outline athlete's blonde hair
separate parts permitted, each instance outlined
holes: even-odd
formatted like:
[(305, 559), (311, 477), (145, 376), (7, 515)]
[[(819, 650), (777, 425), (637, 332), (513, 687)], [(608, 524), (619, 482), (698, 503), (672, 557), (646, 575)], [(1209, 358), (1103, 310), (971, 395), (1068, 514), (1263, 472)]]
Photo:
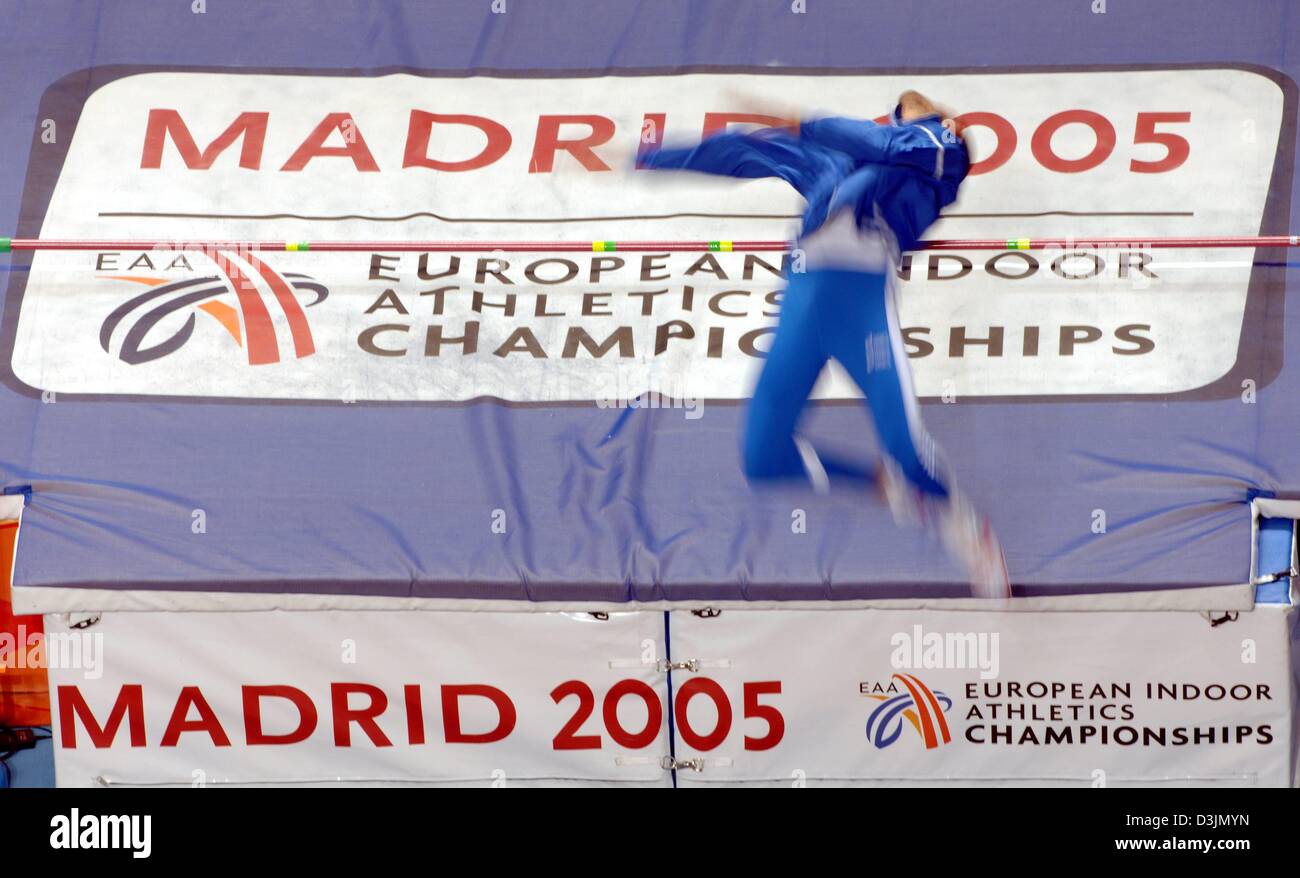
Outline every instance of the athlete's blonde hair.
[(931, 115), (937, 115), (942, 119), (942, 124), (956, 135), (964, 138), (963, 125), (957, 121), (955, 113), (949, 108), (935, 102), (925, 95), (915, 90), (906, 90), (900, 94), (897, 102), (903, 119), (920, 118)]

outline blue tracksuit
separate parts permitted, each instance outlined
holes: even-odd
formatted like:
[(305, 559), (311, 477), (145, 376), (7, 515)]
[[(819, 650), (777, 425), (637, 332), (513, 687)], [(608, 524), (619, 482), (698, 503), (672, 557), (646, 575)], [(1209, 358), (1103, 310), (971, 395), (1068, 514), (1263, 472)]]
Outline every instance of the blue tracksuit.
[[(804, 476), (818, 485), (837, 475), (862, 475), (853, 468), (825, 459), (796, 437), (797, 422), (819, 374), (830, 358), (836, 359), (862, 389), (892, 475), (901, 476), (926, 496), (948, 497), (950, 483), (938, 461), (938, 451), (921, 424), (893, 301), (894, 268), (899, 252), (912, 249), (943, 207), (953, 202), (970, 166), (964, 143), (945, 130), (936, 116), (901, 124), (896, 113), (892, 126), (845, 118), (825, 118), (802, 122), (797, 135), (783, 129), (718, 134), (691, 148), (650, 150), (639, 157), (642, 168), (690, 170), (744, 178), (779, 177), (796, 189), (806, 200), (798, 245), (809, 252), (808, 270), (789, 276), (778, 327), (748, 412), (743, 449), (744, 472), (753, 479)], [(886, 252), (889, 258), (867, 268), (855, 257), (820, 245), (833, 236), (844, 253), (845, 212), (851, 212), (850, 245)]]
[(937, 117), (881, 126), (866, 120), (832, 117), (802, 122), (796, 137), (784, 129), (767, 129), (748, 134), (719, 133), (690, 148), (654, 149), (641, 154), (640, 165), (647, 168), (688, 170), (744, 178), (778, 177), (789, 183), (807, 202), (800, 234), (808, 235), (841, 209), (852, 209), (860, 227), (869, 224), (876, 208), (896, 239), (900, 250), (912, 250), (924, 231), (938, 217), (940, 209), (952, 203), (970, 167), (964, 143), (945, 130)]

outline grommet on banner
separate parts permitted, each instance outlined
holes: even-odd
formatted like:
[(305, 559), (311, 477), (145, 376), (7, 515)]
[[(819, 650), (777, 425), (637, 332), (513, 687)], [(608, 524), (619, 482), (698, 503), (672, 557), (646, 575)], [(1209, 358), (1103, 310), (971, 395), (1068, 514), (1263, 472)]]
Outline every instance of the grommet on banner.
[(704, 758), (676, 759), (670, 756), (664, 756), (660, 763), (661, 767), (665, 770), (673, 771), (689, 769), (698, 772), (703, 772), (705, 764)]
[(1300, 568), (1291, 567), (1274, 573), (1258, 577), (1250, 584), (1258, 586), (1272, 583), (1284, 578), (1291, 578), (1300, 577)]
[(732, 667), (732, 662), (728, 659), (707, 660), (689, 659), (675, 662), (661, 659), (652, 662), (648, 661), (628, 659), (613, 659), (608, 662), (609, 669), (653, 668), (657, 673), (670, 673), (674, 671), (685, 671), (696, 673), (704, 669), (727, 669)]
[(658, 670), (665, 673), (675, 670), (681, 670), (696, 673), (702, 670), (713, 669), (730, 669), (733, 665), (732, 661), (728, 659), (705, 660), (695, 659), (689, 659), (681, 662), (668, 662), (662, 659), (658, 664)]
[(1211, 612), (1206, 612), (1202, 613), (1203, 617), (1209, 622), (1211, 629), (1229, 622), (1235, 622), (1239, 617), (1239, 613), (1235, 611), (1226, 611), (1216, 618)]
[(83, 630), (91, 627), (100, 622), (102, 618), (102, 614), (88, 614), (85, 617), (74, 622), (73, 619), (76, 614), (66, 613), (60, 616), (66, 626), (72, 630)]
[(696, 757), (685, 759), (677, 759), (671, 756), (664, 756), (660, 762), (661, 767), (667, 770), (691, 770), (702, 773), (708, 765), (717, 768), (731, 768), (734, 763), (733, 759), (726, 757), (712, 757), (707, 759), (703, 757)]

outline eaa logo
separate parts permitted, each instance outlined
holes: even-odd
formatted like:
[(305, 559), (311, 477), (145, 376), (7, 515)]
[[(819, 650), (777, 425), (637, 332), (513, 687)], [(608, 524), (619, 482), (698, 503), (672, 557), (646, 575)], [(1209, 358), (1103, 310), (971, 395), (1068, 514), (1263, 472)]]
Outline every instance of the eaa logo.
[(914, 675), (895, 673), (887, 683), (860, 682), (860, 694), (879, 702), (866, 721), (866, 737), (880, 750), (897, 742), (902, 733), (905, 719), (922, 739), (927, 750), (934, 749), (951, 742), (951, 734), (944, 713), (952, 707), (952, 699), (941, 691), (931, 689)]
[[(131, 274), (97, 275), (100, 280), (142, 285), (150, 289), (124, 301), (105, 318), (98, 337), (104, 352), (112, 354), (117, 340), (116, 358), (134, 366), (160, 359), (182, 348), (196, 332), (196, 311), (202, 312), (245, 349), (248, 364), (256, 366), (280, 362), (282, 350), (266, 295), (283, 314), (294, 356), (299, 359), (315, 354), (315, 343), (304, 309), (317, 305), (328, 296), (328, 289), (305, 274), (278, 272), (250, 252), (239, 253), (250, 272), (225, 251), (205, 251), (221, 274), (177, 280)], [(298, 290), (313, 293), (315, 298), (304, 305), (298, 297)], [(183, 322), (174, 314), (185, 313)]]

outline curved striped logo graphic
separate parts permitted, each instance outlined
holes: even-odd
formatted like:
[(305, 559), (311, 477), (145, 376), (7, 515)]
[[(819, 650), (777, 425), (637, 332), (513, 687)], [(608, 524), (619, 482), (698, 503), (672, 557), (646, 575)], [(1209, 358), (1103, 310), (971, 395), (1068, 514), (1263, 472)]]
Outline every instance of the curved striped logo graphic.
[(905, 719), (922, 738), (926, 749), (933, 749), (951, 742), (951, 735), (944, 713), (952, 707), (952, 699), (941, 691), (929, 689), (921, 680), (910, 674), (894, 674), (892, 678), (900, 683), (906, 691), (896, 694), (874, 694), (866, 696), (882, 702), (871, 712), (866, 724), (866, 737), (878, 748), (882, 749), (895, 743), (902, 734)]
[[(110, 354), (114, 338), (124, 326), (117, 358), (132, 365), (155, 361), (177, 351), (189, 341), (197, 327), (196, 309), (211, 318), (245, 350), (249, 365), (265, 365), (281, 361), (281, 345), (267, 300), (268, 295), (283, 314), (294, 358), (304, 358), (315, 353), (315, 344), (304, 308), (320, 304), (328, 295), (328, 289), (306, 274), (278, 272), (249, 251), (239, 255), (252, 269), (251, 273), (223, 251), (207, 252), (221, 274), (175, 281), (135, 275), (101, 275), (99, 279), (136, 283), (150, 288), (124, 302), (107, 315), (98, 335), (102, 350)], [(157, 328), (165, 321), (173, 328), (169, 336), (159, 339)], [(177, 327), (168, 317), (189, 310), (185, 320)], [(298, 290), (315, 294), (305, 305), (299, 300)], [(234, 304), (220, 300), (233, 293)]]

